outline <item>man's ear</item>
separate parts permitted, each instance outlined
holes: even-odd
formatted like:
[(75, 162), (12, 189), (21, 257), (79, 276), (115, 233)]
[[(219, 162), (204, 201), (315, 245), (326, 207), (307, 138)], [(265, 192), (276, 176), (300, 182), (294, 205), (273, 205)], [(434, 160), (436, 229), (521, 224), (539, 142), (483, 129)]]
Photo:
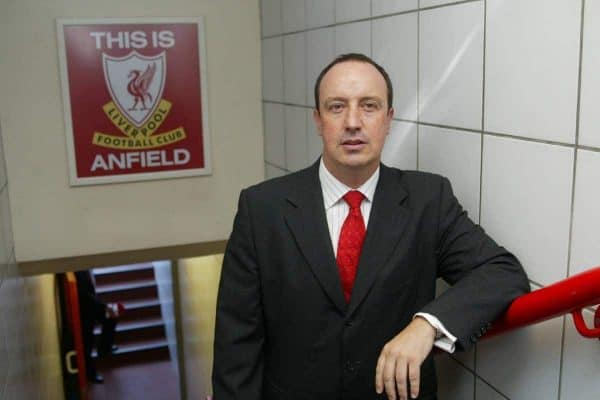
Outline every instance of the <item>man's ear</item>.
[(388, 126), (387, 133), (388, 135), (391, 128), (391, 123), (394, 115), (394, 111), (393, 107), (391, 107), (388, 109), (387, 116), (387, 122)]
[(314, 109), (313, 110), (313, 119), (317, 128), (318, 135), (321, 136), (322, 136), (322, 121), (320, 113), (318, 109), (316, 108)]

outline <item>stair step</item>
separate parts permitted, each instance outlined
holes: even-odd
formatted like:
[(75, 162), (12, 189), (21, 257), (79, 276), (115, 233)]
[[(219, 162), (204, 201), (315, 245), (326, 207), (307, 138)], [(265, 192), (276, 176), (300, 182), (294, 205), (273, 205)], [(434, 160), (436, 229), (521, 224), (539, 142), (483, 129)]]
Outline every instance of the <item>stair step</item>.
[[(125, 332), (158, 327), (164, 326), (164, 321), (160, 318), (150, 318), (133, 321), (124, 322), (120, 321), (117, 324), (115, 331), (117, 333), (121, 332)], [(101, 329), (98, 325), (94, 329), (94, 334), (96, 335), (100, 334)]]
[(156, 281), (153, 279), (144, 279), (133, 282), (121, 283), (114, 283), (106, 285), (99, 287), (96, 291), (98, 295), (111, 292), (118, 291), (122, 291), (149, 287), (156, 286)]
[(130, 308), (126, 308), (126, 309), (122, 316), (119, 317), (119, 324), (134, 321), (144, 320), (149, 319), (156, 318), (160, 319), (162, 316), (162, 311), (160, 302), (157, 301), (156, 304), (146, 306), (142, 307)]
[(132, 300), (137, 301), (145, 300), (145, 301), (158, 299), (158, 289), (155, 280), (145, 280), (141, 281), (119, 284), (115, 284), (107, 285), (97, 289), (97, 294), (104, 302), (122, 302), (124, 303)]
[(150, 268), (154, 268), (152, 263), (140, 263), (136, 264), (106, 267), (92, 269), (95, 276), (107, 274), (117, 273), (121, 272), (138, 270)]
[[(126, 344), (118, 345), (118, 349), (110, 356), (123, 356), (131, 353), (165, 348), (169, 348), (166, 339), (158, 339), (160, 340), (153, 339), (155, 340), (150, 340), (134, 342)], [(97, 352), (95, 348), (92, 352), (92, 357), (97, 358)]]
[[(96, 361), (98, 366), (103, 369), (136, 363), (142, 363), (160, 360), (166, 360), (170, 359), (168, 344), (165, 340), (149, 340), (120, 345), (118, 350), (110, 356), (103, 357)], [(95, 350), (92, 355), (97, 358)]]
[(129, 271), (123, 271), (110, 273), (98, 274), (94, 273), (95, 280), (97, 289), (117, 282), (122, 283), (128, 282), (132, 282), (144, 280), (150, 280), (155, 278), (154, 271), (153, 267), (151, 266), (147, 268), (136, 269)]
[(134, 300), (124, 301), (122, 302), (124, 306), (127, 311), (139, 309), (149, 307), (160, 306), (161, 302), (157, 299), (143, 299), (141, 300)]

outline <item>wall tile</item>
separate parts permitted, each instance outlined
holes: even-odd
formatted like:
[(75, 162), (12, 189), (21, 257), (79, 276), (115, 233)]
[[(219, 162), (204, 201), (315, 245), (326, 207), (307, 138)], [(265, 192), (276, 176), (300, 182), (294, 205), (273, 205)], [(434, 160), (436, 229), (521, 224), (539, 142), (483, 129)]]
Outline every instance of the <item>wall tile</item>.
[(394, 120), (391, 125), (389, 134), (386, 140), (382, 154), (382, 162), (389, 166), (409, 170), (415, 170), (417, 167), (416, 157), (417, 159), (417, 124), (399, 121)]
[(600, 266), (600, 248), (598, 238), (598, 228), (600, 224), (600, 214), (597, 209), (600, 202), (600, 168), (600, 153), (583, 150), (578, 150), (577, 161), (577, 167), (575, 183), (575, 193), (573, 217), (573, 227), (571, 245), (571, 251), (570, 274), (573, 275), (593, 267)]
[(2, 126), (0, 121), (0, 188), (1, 188), (6, 184), (7, 180), (6, 164), (5, 159), (3, 142), (2, 133)]
[[(0, 396), (2, 393), (2, 391), (6, 383), (8, 372), (9, 367), (8, 356), (8, 349), (6, 344), (5, 331), (6, 331), (5, 326), (4, 320), (0, 314)], [(0, 298), (2, 298), (1, 294)], [(1, 285), (0, 288), (1, 291)]]
[(332, 24), (335, 22), (335, 0), (306, 0), (306, 22), (307, 28), (319, 27)]
[(282, 31), (281, 4), (281, 0), (261, 0), (261, 14), (262, 36), (268, 36), (280, 34)]
[(478, 400), (506, 400), (507, 398), (502, 395), (495, 390), (480, 379), (478, 377), (476, 380), (476, 394), (475, 398)]
[(286, 106), (285, 111), (286, 138), (285, 142), (286, 150), (286, 162), (287, 170), (293, 172), (308, 166), (307, 155), (307, 144), (306, 115), (305, 108), (298, 107)]
[(577, 92), (581, 2), (566, 0), (522, 0), (516, 1), (490, 0), (487, 4), (487, 11), (485, 113), (485, 130), (554, 141), (574, 143)]
[(278, 177), (286, 175), (286, 171), (277, 167), (273, 166), (269, 164), (265, 163), (265, 179), (269, 179)]
[(283, 101), (283, 46), (281, 37), (265, 39), (262, 42), (262, 77), (263, 99), (274, 101)]
[(335, 51), (336, 55), (353, 52), (358, 53), (362, 53), (368, 56), (371, 54), (371, 40), (370, 21), (359, 22), (337, 26), (335, 28)]
[(375, 16), (404, 11), (418, 9), (418, 0), (372, 0), (372, 15)]
[[(479, 344), (477, 354), (477, 374), (511, 399), (543, 400), (557, 399), (560, 368), (562, 329), (562, 317), (554, 319), (483, 341)], [(488, 399), (478, 394), (477, 399)]]
[(477, 223), (479, 218), (480, 176), (481, 154), (481, 135), (453, 130), (420, 125), (419, 130), (419, 170), (435, 173), (445, 176), (450, 180), (455, 195), (468, 213), (471, 219)]
[(285, 135), (284, 112), (284, 106), (279, 104), (263, 103), (265, 134), (264, 147), (265, 145), (265, 161), (285, 169)]
[(313, 117), (313, 109), (307, 109), (306, 112), (307, 139), (307, 155), (309, 164), (313, 163), (321, 156), (322, 150), (322, 138), (319, 134), (315, 123)]
[(284, 37), (284, 97), (285, 102), (302, 105), (306, 102), (306, 48), (305, 33), (289, 35)]
[(335, 0), (335, 18), (336, 22), (341, 22), (354, 20), (359, 19), (366, 18), (370, 16), (370, 0)]
[[(583, 337), (577, 332), (572, 321), (572, 317), (568, 316), (566, 323), (562, 373), (561, 399), (594, 400), (600, 398), (600, 380), (597, 379), (600, 374), (600, 344), (597, 339), (591, 339)], [(584, 313), (584, 318), (589, 327), (593, 327), (593, 313), (586, 310)]]
[(442, 354), (435, 357), (436, 370), (438, 371), (438, 395), (440, 399), (447, 400), (474, 400), (474, 377), (473, 373), (466, 369), (446, 354)]
[(0, 190), (0, 228), (2, 232), (0, 234), (0, 246), (4, 246), (0, 250), (0, 257), (3, 253), (4, 257), (0, 258), (8, 258), (14, 253), (14, 244), (12, 226), (12, 219), (10, 209), (9, 195), (8, 186), (6, 186)]
[(305, 0), (282, 0), (282, 23), (284, 32), (292, 32), (301, 30), (305, 29)]
[(475, 2), (449, 7), (439, 8), (421, 12), (420, 31), (419, 111), (421, 121), (459, 127), (481, 129), (482, 88), (483, 84), (483, 26), (484, 12), (483, 3)]
[(314, 101), (314, 85), (320, 73), (334, 58), (335, 53), (334, 40), (334, 28), (325, 28), (306, 32), (307, 50), (306, 59), (307, 69), (306, 92), (306, 105), (315, 106)]
[(600, 67), (600, 1), (596, 0), (586, 0), (585, 5), (582, 64), (580, 117), (579, 134), (579, 144), (591, 146), (600, 147), (600, 135), (597, 128), (600, 126), (600, 116), (596, 109), (600, 101), (600, 75), (598, 71)]
[(393, 86), (394, 98), (395, 118), (402, 119), (417, 120), (417, 35), (418, 31), (417, 18), (417, 13), (410, 13), (376, 20), (372, 21), (372, 41), (373, 45), (372, 52), (374, 60), (382, 65), (390, 76)]
[(459, 2), (461, 0), (420, 0), (420, 7), (422, 8), (435, 6)]
[(532, 281), (546, 285), (566, 277), (570, 216), (572, 175), (574, 150), (564, 147), (489, 136), (484, 137), (483, 165), (482, 210), (481, 223), (494, 239), (518, 256)]

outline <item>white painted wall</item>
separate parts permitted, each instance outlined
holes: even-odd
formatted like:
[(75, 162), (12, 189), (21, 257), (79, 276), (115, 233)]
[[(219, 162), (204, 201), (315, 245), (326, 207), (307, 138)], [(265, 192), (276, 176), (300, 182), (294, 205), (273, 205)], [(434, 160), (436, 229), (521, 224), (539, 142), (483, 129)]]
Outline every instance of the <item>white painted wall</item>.
[[(20, 262), (226, 239), (230, 231), (240, 189), (263, 179), (263, 144), (260, 93), (260, 35), (258, 2), (230, 0), (157, 0), (57, 1), (11, 0), (3, 3), (0, 21), (0, 109), (10, 192), (16, 261)], [(55, 22), (56, 18), (205, 16), (209, 114), (213, 176), (71, 188), (69, 184)]]

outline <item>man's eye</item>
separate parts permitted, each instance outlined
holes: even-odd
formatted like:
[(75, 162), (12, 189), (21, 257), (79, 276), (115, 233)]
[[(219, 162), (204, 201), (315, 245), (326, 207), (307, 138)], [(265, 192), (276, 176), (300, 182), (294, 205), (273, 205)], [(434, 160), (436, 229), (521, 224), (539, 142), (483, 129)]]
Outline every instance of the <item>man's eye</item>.
[(366, 102), (364, 103), (363, 104), (363, 108), (368, 111), (374, 111), (378, 109), (379, 108), (377, 103), (375, 102)]
[(329, 106), (329, 110), (333, 112), (338, 112), (342, 110), (343, 108), (343, 104), (339, 103), (335, 103), (330, 105)]

